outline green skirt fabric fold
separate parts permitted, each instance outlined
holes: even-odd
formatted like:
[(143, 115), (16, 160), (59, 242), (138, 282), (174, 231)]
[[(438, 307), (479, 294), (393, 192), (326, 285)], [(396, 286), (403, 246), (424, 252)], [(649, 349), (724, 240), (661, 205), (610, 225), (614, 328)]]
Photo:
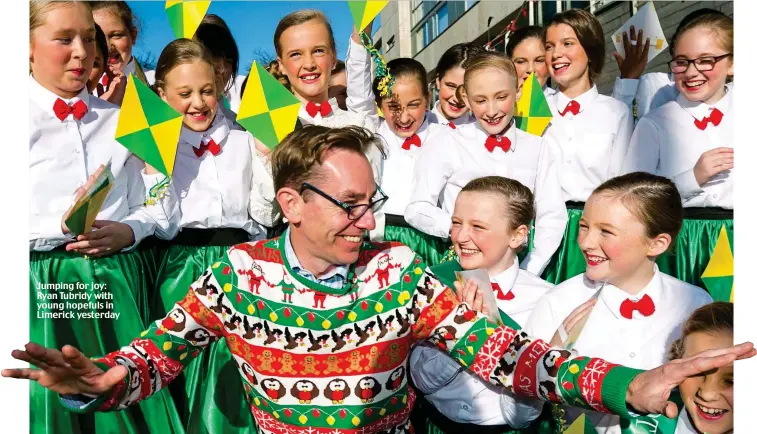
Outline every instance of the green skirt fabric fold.
[[(105, 258), (85, 258), (78, 254), (62, 251), (30, 252), (30, 340), (41, 345), (59, 349), (66, 345), (72, 345), (88, 356), (104, 355), (129, 343), (145, 329), (145, 319), (149, 316), (148, 291), (154, 283), (153, 253), (139, 250), (133, 252), (116, 254)], [(46, 390), (35, 382), (30, 382), (30, 434), (101, 434), (184, 433), (181, 421), (168, 391), (163, 391), (129, 409), (109, 413), (77, 414), (68, 411), (60, 404), (58, 394)]]
[(541, 278), (553, 284), (558, 284), (586, 271), (586, 263), (578, 244), (579, 221), (581, 218), (583, 211), (579, 209), (568, 209), (568, 221), (562, 241), (560, 245), (542, 274)]
[[(187, 434), (257, 434), (252, 415), (245, 399), (241, 383), (233, 357), (225, 341), (221, 340), (211, 344), (202, 354), (191, 362), (169, 387)], [(172, 245), (159, 248), (160, 266), (158, 267), (156, 291), (155, 296), (151, 302), (151, 312), (153, 321), (163, 317), (178, 302), (185, 296), (190, 286), (208, 267), (221, 258), (229, 246), (207, 246), (203, 247)]]
[(657, 260), (660, 271), (702, 288), (706, 288), (701, 277), (708, 264), (722, 227), (725, 226), (726, 230), (733, 231), (733, 219), (685, 219), (674, 246)]

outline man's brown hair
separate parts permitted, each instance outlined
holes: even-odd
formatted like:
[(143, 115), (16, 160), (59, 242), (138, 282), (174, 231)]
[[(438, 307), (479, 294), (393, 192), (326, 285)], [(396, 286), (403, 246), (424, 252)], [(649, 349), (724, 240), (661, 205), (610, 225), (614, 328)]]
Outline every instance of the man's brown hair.
[(308, 125), (289, 134), (276, 148), (271, 155), (272, 173), (276, 193), (285, 186), (299, 191), (303, 182), (310, 180), (318, 176), (320, 167), (327, 155), (333, 150), (347, 150), (365, 155), (372, 146), (376, 146), (384, 153), (380, 138), (364, 128), (355, 126), (349, 126), (341, 128), (331, 128), (314, 125)]

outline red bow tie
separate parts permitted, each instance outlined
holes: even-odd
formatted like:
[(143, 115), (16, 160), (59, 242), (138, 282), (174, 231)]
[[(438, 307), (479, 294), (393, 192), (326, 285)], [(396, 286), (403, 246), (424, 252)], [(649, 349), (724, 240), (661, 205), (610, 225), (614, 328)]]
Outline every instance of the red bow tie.
[(408, 151), (410, 150), (412, 146), (421, 147), (421, 142), (419, 137), (416, 133), (414, 135), (405, 139), (403, 145), (402, 144), (402, 149)]
[(62, 99), (58, 98), (54, 103), (53, 110), (56, 116), (60, 121), (64, 121), (71, 113), (76, 120), (81, 120), (84, 116), (88, 109), (86, 104), (81, 100), (77, 101), (76, 103), (71, 106), (65, 103)]
[(644, 316), (648, 316), (652, 315), (655, 311), (655, 306), (653, 300), (649, 296), (645, 294), (639, 301), (635, 302), (627, 299), (622, 302), (620, 306), (620, 314), (624, 317), (628, 319), (632, 319), (633, 311), (636, 310), (640, 312)]
[(696, 119), (695, 118), (694, 124), (701, 130), (705, 130), (710, 122), (715, 126), (719, 125), (724, 115), (719, 109), (715, 108), (712, 111), (709, 117), (704, 117), (701, 121)]
[(305, 107), (306, 111), (311, 118), (314, 118), (319, 112), (323, 118), (324, 117), (331, 113), (332, 109), (328, 102), (325, 102), (321, 104), (317, 104), (312, 102), (308, 102)]
[(563, 112), (558, 113), (563, 117), (569, 112), (571, 112), (574, 116), (578, 114), (580, 109), (580, 105), (577, 101), (573, 100), (571, 100), (566, 106)]
[(194, 152), (198, 158), (202, 157), (206, 151), (210, 151), (213, 156), (215, 156), (219, 154), (221, 150), (220, 146), (213, 141), (215, 140), (210, 139), (207, 144), (201, 144), (199, 149), (193, 147)]
[(511, 146), (511, 142), (509, 138), (502, 136), (498, 137), (493, 135), (487, 137), (485, 144), (486, 149), (491, 153), (492, 153), (494, 149), (498, 147), (502, 149), (503, 152), (508, 152)]
[(456, 125), (452, 122), (449, 122), (451, 123), (448, 123), (448, 125), (451, 129), (455, 130), (453, 129), (456, 129)]
[(511, 289), (507, 294), (502, 293), (504, 292), (503, 291), (500, 286), (496, 283), (492, 283), (491, 285), (496, 295), (496, 298), (500, 300), (509, 301), (514, 299), (515, 297)]
[(107, 86), (109, 82), (109, 78), (107, 74), (103, 74), (102, 79), (101, 77), (101, 82), (104, 88), (107, 87)]

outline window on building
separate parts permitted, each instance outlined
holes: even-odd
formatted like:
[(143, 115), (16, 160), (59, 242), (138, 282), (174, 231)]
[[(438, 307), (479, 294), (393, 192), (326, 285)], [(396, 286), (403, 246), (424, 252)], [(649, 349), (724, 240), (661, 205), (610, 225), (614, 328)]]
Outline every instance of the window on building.
[(441, 33), (447, 28), (449, 23), (448, 20), (448, 11), (446, 3), (437, 13), (436, 17), (438, 22), (438, 27), (436, 36)]
[(477, 2), (478, 4), (478, 0), (473, 1), (469, 0), (467, 0), (463, 3), (465, 4), (465, 9), (466, 11), (476, 4)]

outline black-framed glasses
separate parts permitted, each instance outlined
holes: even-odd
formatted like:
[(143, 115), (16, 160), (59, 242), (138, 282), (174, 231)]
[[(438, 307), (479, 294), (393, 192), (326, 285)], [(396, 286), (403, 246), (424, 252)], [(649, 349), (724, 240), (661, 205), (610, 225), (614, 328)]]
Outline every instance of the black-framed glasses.
[(361, 204), (349, 205), (333, 197), (314, 186), (304, 181), (299, 191), (300, 195), (306, 190), (311, 190), (344, 210), (347, 214), (349, 219), (354, 221), (359, 219), (371, 208), (375, 213), (384, 205), (388, 198), (377, 184), (377, 190), (373, 200), (367, 204)]
[(724, 58), (731, 56), (732, 52), (718, 56), (705, 56), (690, 60), (689, 59), (681, 58), (674, 59), (667, 63), (672, 73), (683, 73), (687, 71), (689, 67), (689, 65), (693, 63), (696, 69), (700, 72), (704, 72), (713, 70), (717, 62)]

